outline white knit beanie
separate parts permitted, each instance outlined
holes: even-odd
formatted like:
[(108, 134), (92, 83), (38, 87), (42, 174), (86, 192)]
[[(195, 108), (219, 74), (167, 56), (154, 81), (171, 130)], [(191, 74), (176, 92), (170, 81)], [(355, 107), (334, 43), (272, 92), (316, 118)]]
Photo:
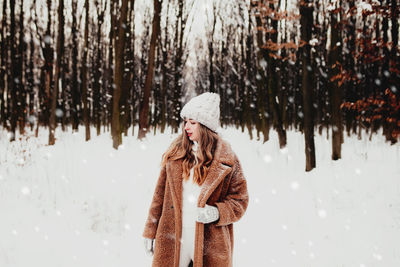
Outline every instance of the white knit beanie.
[(182, 119), (192, 119), (202, 124), (210, 129), (215, 132), (218, 128), (220, 123), (219, 124), (220, 112), (220, 96), (216, 93), (207, 92), (192, 98), (189, 102), (184, 105), (181, 111), (180, 115)]

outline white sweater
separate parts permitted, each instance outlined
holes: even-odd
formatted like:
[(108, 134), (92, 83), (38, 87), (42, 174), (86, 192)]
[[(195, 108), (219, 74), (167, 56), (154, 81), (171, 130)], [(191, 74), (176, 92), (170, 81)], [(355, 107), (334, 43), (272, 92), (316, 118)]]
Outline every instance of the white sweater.
[[(197, 204), (199, 196), (201, 190), (201, 186), (194, 182), (193, 179), (194, 167), (190, 171), (190, 175), (188, 180), (183, 180), (182, 185), (183, 190), (182, 195), (182, 227), (190, 228), (194, 228), (196, 224), (197, 212)], [(197, 162), (196, 154), (198, 146), (197, 142), (194, 142), (192, 149), (195, 155), (195, 161)]]

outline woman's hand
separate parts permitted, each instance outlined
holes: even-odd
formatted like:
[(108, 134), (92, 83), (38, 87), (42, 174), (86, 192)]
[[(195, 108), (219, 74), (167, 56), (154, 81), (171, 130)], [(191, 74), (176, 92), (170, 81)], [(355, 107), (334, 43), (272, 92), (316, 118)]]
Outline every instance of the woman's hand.
[(206, 224), (209, 223), (216, 221), (219, 219), (219, 212), (217, 207), (211, 206), (206, 204), (204, 208), (197, 207), (197, 220), (198, 222)]
[(144, 238), (144, 244), (146, 253), (150, 256), (153, 256), (154, 252), (154, 239)]

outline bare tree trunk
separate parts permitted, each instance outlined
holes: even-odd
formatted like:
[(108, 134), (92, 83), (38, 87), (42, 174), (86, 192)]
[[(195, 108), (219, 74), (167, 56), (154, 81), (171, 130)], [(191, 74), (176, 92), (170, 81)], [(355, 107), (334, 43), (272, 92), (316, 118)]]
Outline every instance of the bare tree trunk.
[(96, 8), (98, 21), (97, 26), (96, 58), (94, 74), (93, 89), (93, 109), (94, 123), (96, 126), (96, 131), (99, 136), (101, 132), (101, 122), (102, 104), (101, 106), (102, 97), (100, 91), (102, 84), (101, 78), (102, 76), (102, 64), (103, 60), (102, 53), (102, 42), (101, 37), (102, 31), (101, 33), (102, 26), (104, 22), (106, 6), (101, 0), (101, 2), (95, 1)]
[(3, 97), (4, 96), (4, 92), (8, 92), (8, 79), (7, 71), (8, 69), (8, 54), (7, 52), (9, 48), (9, 43), (7, 35), (7, 1), (4, 1), (3, 5), (2, 18), (2, 22), (0, 31), (1, 33), (1, 44), (0, 51), (1, 55), (0, 76), (0, 121), (0, 125), (2, 124), (5, 128), (7, 127), (6, 120), (7, 122), (6, 114), (5, 110), (6, 102)]
[(156, 53), (157, 40), (159, 35), (160, 27), (160, 18), (161, 8), (162, 2), (158, 0), (154, 0), (154, 15), (152, 29), (148, 62), (146, 77), (144, 89), (144, 94), (139, 117), (139, 131), (138, 138), (140, 139), (144, 138), (148, 129), (148, 123), (149, 103), (150, 93), (152, 85), (153, 77), (154, 73), (155, 51)]
[[(400, 52), (399, 45), (399, 21), (400, 13), (398, 0), (392, 0), (391, 7), (391, 29), (392, 41), (393, 43), (391, 49), (391, 64), (390, 64), (392, 68), (397, 68), (398, 70), (398, 65), (400, 61), (399, 58), (398, 53)], [(399, 75), (394, 71), (392, 71), (391, 74), (391, 84), (394, 85), (398, 86), (400, 83)], [(399, 94), (399, 88), (397, 88), (397, 97)]]
[(79, 28), (77, 20), (78, 13), (77, 4), (77, 0), (72, 0), (72, 24), (71, 28), (72, 36), (72, 75), (71, 79), (72, 79), (71, 91), (72, 105), (70, 109), (71, 111), (72, 123), (72, 127), (73, 131), (78, 131), (79, 123), (79, 116), (81, 108), (81, 94), (79, 89), (80, 85), (78, 82), (78, 47), (79, 49), (78, 40), (78, 30)]
[[(30, 34), (30, 41), (29, 46), (30, 48), (29, 59), (27, 63), (27, 70), (28, 68), (27, 75), (28, 90), (29, 96), (29, 109), (28, 107), (29, 113), (26, 115), (30, 116), (28, 118), (30, 125), (30, 130), (33, 131), (35, 122), (35, 120), (37, 124), (37, 118), (35, 118), (35, 115), (37, 115), (37, 110), (36, 112), (34, 108), (35, 94), (35, 88), (36, 86), (34, 82), (34, 65), (35, 47), (33, 35), (33, 31), (31, 30), (29, 34)], [(33, 24), (32, 23), (32, 16), (29, 21), (29, 25)], [(32, 3), (31, 9), (32, 11), (35, 7)]]
[(89, 45), (88, 44), (88, 39), (89, 17), (89, 1), (85, 0), (85, 15), (86, 19), (85, 24), (84, 38), (83, 55), (82, 61), (81, 80), (82, 82), (81, 87), (83, 107), (83, 119), (85, 127), (85, 139), (86, 141), (90, 140), (90, 127), (88, 107), (87, 98), (87, 93), (88, 85), (87, 76), (88, 54)]
[(20, 2), (19, 26), (19, 33), (18, 48), (17, 52), (18, 56), (17, 65), (17, 72), (15, 77), (17, 82), (18, 87), (17, 96), (18, 117), (19, 131), (22, 136), (25, 132), (26, 110), (26, 87), (24, 79), (24, 63), (26, 55), (26, 47), (24, 39), (25, 34), (24, 33), (24, 16), (23, 1)]
[(115, 42), (115, 62), (114, 75), (115, 87), (113, 95), (113, 101), (112, 124), (112, 132), (113, 146), (116, 150), (121, 143), (122, 145), (122, 136), (120, 122), (120, 108), (119, 104), (121, 95), (123, 74), (123, 69), (125, 37), (125, 32), (127, 16), (127, 8), (128, 0), (123, 0), (120, 15), (118, 29), (118, 38)]
[[(160, 45), (161, 54), (162, 54), (162, 60), (161, 67), (162, 79), (160, 87), (161, 87), (161, 112), (160, 121), (161, 127), (160, 128), (161, 133), (164, 133), (166, 127), (167, 121), (167, 109), (168, 89), (167, 87), (169, 83), (168, 82), (170, 79), (168, 73), (168, 68), (167, 66), (169, 58), (168, 56), (169, 46), (169, 35), (168, 30), (169, 20), (169, 16), (170, 0), (167, 5), (168, 5), (166, 15), (166, 25), (164, 31), (164, 38)], [(163, 44), (163, 47), (161, 47), (161, 44)]]
[(58, 25), (58, 35), (56, 47), (56, 62), (55, 71), (54, 86), (52, 95), (51, 100), (50, 123), (49, 128), (49, 145), (55, 145), (55, 135), (54, 137), (56, 126), (56, 110), (58, 94), (59, 86), (60, 71), (63, 54), (62, 53), (63, 32), (64, 22), (64, 18), (63, 14), (64, 6), (64, 0), (59, 0), (58, 15), (59, 22)]
[(17, 58), (15, 46), (14, 42), (15, 38), (15, 0), (10, 0), (10, 37), (11, 43), (10, 41), (11, 51), (10, 55), (11, 61), (11, 78), (9, 82), (11, 86), (9, 86), (11, 93), (11, 131), (12, 135), (9, 141), (15, 141), (16, 128), (18, 112), (17, 109), (17, 94), (18, 90), (15, 78), (17, 70)]
[(331, 103), (331, 116), (332, 138), (332, 154), (331, 156), (333, 160), (337, 160), (341, 158), (341, 146), (343, 137), (342, 136), (343, 132), (342, 121), (340, 106), (342, 99), (342, 89), (335, 77), (340, 72), (339, 67), (339, 61), (340, 49), (341, 45), (336, 45), (339, 41), (339, 24), (338, 20), (337, 15), (332, 12), (330, 16), (331, 32), (331, 38), (329, 54), (328, 63), (330, 67), (329, 76), (329, 80), (328, 84)]
[[(44, 42), (44, 47), (42, 47), (43, 54), (45, 60), (43, 68), (42, 66), (41, 83), (44, 86), (40, 88), (39, 96), (40, 100), (40, 115), (42, 123), (47, 126), (49, 125), (50, 109), (50, 96), (51, 86), (53, 75), (53, 67), (54, 51), (51, 45), (51, 22), (52, 24), (51, 0), (47, 0), (47, 10), (48, 14), (47, 23), (47, 28), (45, 34), (44, 41), (39, 32), (40, 43)], [(38, 134), (39, 124), (38, 122), (36, 130), (36, 137)], [(36, 20), (35, 22), (37, 29), (39, 29)]]
[[(277, 85), (278, 79), (277, 71), (276, 67), (277, 63), (275, 59), (269, 55), (274, 52), (264, 48), (265, 57), (268, 63), (267, 69), (268, 85), (268, 94), (270, 105), (274, 116), (274, 126), (278, 134), (280, 148), (285, 148), (287, 141), (286, 132), (283, 127), (282, 118), (280, 111), (279, 105), (282, 104), (277, 102), (278, 96), (278, 83)], [(270, 39), (272, 43), (277, 44), (278, 30), (278, 24), (277, 19), (271, 17), (271, 21), (273, 32), (269, 34)], [(280, 3), (279, 0), (276, 8), (272, 2), (270, 2), (269, 7), (272, 10), (279, 9)]]
[(311, 48), (309, 42), (310, 40), (313, 22), (313, 9), (311, 5), (312, 1), (310, 0), (305, 0), (300, 4), (301, 26), (301, 39), (305, 42), (303, 47), (301, 48), (302, 52), (301, 56), (302, 62), (302, 89), (303, 97), (304, 119), (305, 154), (306, 156), (306, 166), (305, 170), (310, 171), (316, 166), (315, 157), (314, 131), (313, 110), (313, 91), (311, 71), (309, 67), (311, 65), (310, 52)]
[[(263, 27), (262, 22), (260, 16), (256, 16), (257, 36), (256, 34), (258, 50), (257, 55), (257, 73), (259, 74), (259, 78), (256, 78), (257, 94), (257, 107), (259, 115), (259, 120), (261, 120), (261, 124), (260, 126), (264, 136), (264, 142), (269, 141), (269, 135), (270, 125), (269, 120), (267, 116), (268, 113), (267, 98), (268, 97), (266, 92), (267, 78), (265, 74), (267, 70), (267, 62), (264, 56), (266, 53), (263, 47), (265, 41), (263, 31), (261, 30)], [(264, 3), (252, 2), (252, 9), (261, 9)], [(250, 24), (249, 26), (249, 34), (250, 32)], [(249, 66), (250, 62), (247, 63)], [(250, 18), (250, 11), (249, 16)], [(248, 23), (251, 24), (251, 22)], [(247, 41), (250, 42), (250, 40)]]
[[(110, 12), (110, 21), (111, 25), (109, 35), (108, 59), (108, 71), (107, 75), (109, 78), (107, 89), (107, 95), (114, 95), (115, 88), (114, 71), (115, 73), (114, 58), (114, 49), (116, 37), (117, 19), (117, 5), (116, 0), (110, 0), (109, 10)], [(110, 121), (112, 125), (113, 107), (113, 98), (112, 98), (109, 106), (106, 110), (105, 121), (109, 130)]]

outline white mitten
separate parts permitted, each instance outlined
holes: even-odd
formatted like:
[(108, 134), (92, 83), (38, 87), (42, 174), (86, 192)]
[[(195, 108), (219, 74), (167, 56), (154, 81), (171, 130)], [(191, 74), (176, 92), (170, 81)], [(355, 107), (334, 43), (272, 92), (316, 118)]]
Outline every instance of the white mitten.
[(146, 253), (150, 256), (152, 256), (154, 253), (154, 239), (144, 238), (144, 244)]
[(216, 221), (219, 219), (219, 212), (217, 207), (211, 206), (206, 204), (204, 208), (197, 207), (197, 220), (198, 222), (206, 224), (209, 223)]

